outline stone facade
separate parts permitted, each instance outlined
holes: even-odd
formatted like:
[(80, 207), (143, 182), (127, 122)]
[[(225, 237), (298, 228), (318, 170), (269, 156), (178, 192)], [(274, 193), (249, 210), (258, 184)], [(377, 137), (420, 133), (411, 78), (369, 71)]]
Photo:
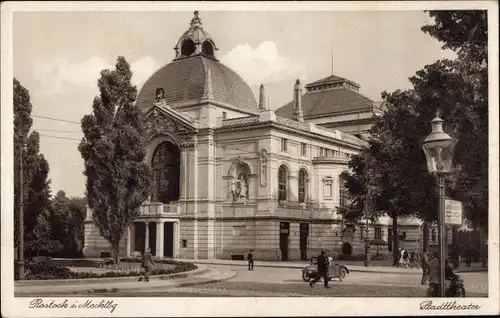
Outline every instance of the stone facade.
[[(197, 14), (189, 32), (182, 36), (176, 48), (176, 59), (149, 79), (139, 93), (138, 107), (145, 110), (149, 137), (146, 160), (154, 172), (156, 185), (150, 200), (141, 207), (139, 217), (129, 228), (121, 245), (122, 255), (143, 251), (148, 245), (156, 256), (187, 259), (242, 258), (253, 248), (255, 259), (280, 260), (305, 260), (323, 250), (341, 252), (348, 242), (351, 255), (363, 251), (363, 238), (358, 230), (350, 234), (336, 208), (345, 203), (340, 175), (346, 168), (350, 156), (359, 152), (368, 143), (346, 132), (329, 128), (324, 119), (304, 120), (300, 99), (302, 87), (298, 79), (294, 86), (293, 118), (282, 117), (264, 107), (264, 86), (260, 88), (259, 105), (248, 94), (248, 85), (216, 60), (214, 50), (204, 51), (206, 41), (215, 49), (215, 41), (205, 32), (194, 32), (192, 28), (203, 28)], [(111, 251), (108, 243), (101, 237), (89, 211), (85, 223), (85, 257), (99, 257)], [(198, 64), (190, 69), (191, 77), (185, 88), (173, 79), (180, 75), (167, 72), (189, 66), (189, 59)], [(371, 238), (377, 235), (387, 241), (391, 220), (383, 220), (372, 226)], [(193, 41), (193, 34), (201, 37), (194, 39), (197, 48), (192, 52), (182, 46), (185, 41)], [(407, 237), (419, 234), (419, 224), (408, 224)], [(227, 86), (221, 74), (230, 74), (234, 82)], [(163, 153), (159, 150), (167, 143), (172, 152)], [(148, 95), (156, 91), (156, 98)]]

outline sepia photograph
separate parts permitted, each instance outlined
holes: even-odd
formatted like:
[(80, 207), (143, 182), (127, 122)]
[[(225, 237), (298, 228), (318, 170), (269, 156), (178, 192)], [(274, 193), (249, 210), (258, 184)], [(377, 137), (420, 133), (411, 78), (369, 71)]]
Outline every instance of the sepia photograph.
[(498, 7), (492, 1), (426, 2), (191, 2), (6, 2), (2, 4), (2, 315), (6, 317), (348, 315), (462, 315), (499, 314), (498, 183)]

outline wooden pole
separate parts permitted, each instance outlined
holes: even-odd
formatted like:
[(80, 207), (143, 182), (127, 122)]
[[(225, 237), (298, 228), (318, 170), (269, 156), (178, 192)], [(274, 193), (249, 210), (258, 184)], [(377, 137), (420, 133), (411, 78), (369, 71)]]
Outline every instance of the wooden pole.
[(19, 258), (18, 262), (19, 268), (18, 267), (19, 273), (19, 280), (23, 280), (25, 275), (24, 266), (24, 210), (23, 212), (24, 202), (23, 185), (24, 181), (23, 174), (23, 142), (21, 137), (21, 141), (19, 147), (19, 154), (20, 174), (19, 178), (20, 182), (19, 197), (19, 249), (18, 247), (19, 253)]

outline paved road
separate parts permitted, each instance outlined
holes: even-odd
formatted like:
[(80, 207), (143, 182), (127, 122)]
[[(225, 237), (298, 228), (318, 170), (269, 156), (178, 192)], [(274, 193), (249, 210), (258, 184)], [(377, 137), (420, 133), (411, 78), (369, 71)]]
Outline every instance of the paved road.
[[(212, 267), (223, 270), (230, 270), (239, 274), (230, 280), (210, 284), (168, 289), (161, 288), (155, 289), (148, 288), (146, 284), (140, 284), (136, 290), (102, 294), (97, 295), (115, 297), (119, 296), (132, 297), (187, 297), (191, 296), (204, 297), (224, 296), (231, 297), (275, 297), (279, 296), (298, 297), (309, 296), (313, 297), (322, 296), (367, 297), (424, 297), (427, 286), (420, 285), (420, 275), (416, 274), (362, 273), (358, 272), (349, 274), (344, 282), (334, 281), (330, 282), (331, 289), (325, 289), (320, 281), (311, 289), (307, 283), (302, 281), (300, 270), (284, 268), (257, 268), (253, 271), (248, 271), (245, 267), (213, 265)], [(487, 273), (463, 273), (459, 275), (464, 278), (469, 297), (486, 297), (488, 292)]]

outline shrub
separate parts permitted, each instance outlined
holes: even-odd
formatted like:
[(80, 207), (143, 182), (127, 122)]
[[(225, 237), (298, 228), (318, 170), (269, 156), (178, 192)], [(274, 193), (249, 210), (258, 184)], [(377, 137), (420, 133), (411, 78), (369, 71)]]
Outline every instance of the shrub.
[[(25, 280), (70, 279), (103, 278), (116, 277), (142, 276), (142, 271), (131, 270), (125, 271), (110, 271), (102, 273), (98, 273), (89, 271), (85, 272), (74, 272), (63, 265), (48, 261), (35, 262), (31, 261), (26, 261), (25, 266)], [(158, 260), (157, 263), (170, 264), (174, 265), (174, 268), (164, 269), (154, 269), (151, 271), (151, 275), (162, 275), (178, 273), (194, 270), (198, 268), (197, 266), (191, 263), (180, 262), (173, 260)], [(124, 262), (137, 263), (137, 259), (131, 258), (125, 258), (121, 260)], [(15, 280), (19, 280), (18, 272), (16, 269), (15, 276)]]

